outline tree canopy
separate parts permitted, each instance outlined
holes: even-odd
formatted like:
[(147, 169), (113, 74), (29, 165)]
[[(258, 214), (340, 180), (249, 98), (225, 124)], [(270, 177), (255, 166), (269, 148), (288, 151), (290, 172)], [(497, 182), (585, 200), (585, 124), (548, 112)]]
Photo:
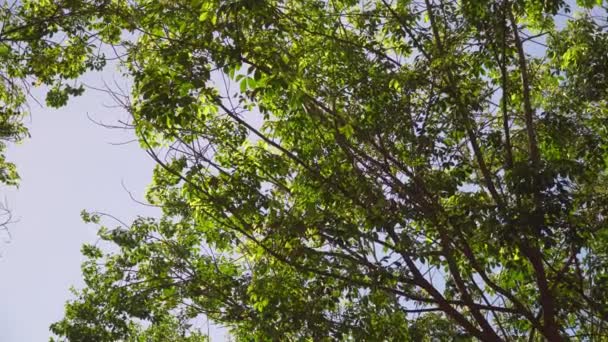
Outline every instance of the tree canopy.
[[(74, 37), (95, 37), (97, 43), (119, 48), (123, 71), (134, 81), (129, 95), (117, 98), (131, 114), (140, 143), (158, 163), (147, 199), (164, 210), (161, 219), (142, 218), (118, 227), (96, 214), (83, 213), (84, 220), (101, 225), (99, 236), (116, 247), (109, 252), (95, 245), (83, 246), (85, 285), (67, 305), (65, 318), (51, 326), (56, 336), (73, 341), (109, 341), (133, 339), (132, 324), (146, 320), (154, 328), (204, 315), (227, 327), (238, 340), (550, 340), (602, 340), (608, 336), (608, 182), (608, 71), (608, 39), (605, 2), (582, 0), (576, 4), (552, 0), (455, 1), (445, 0), (131, 0), (34, 1), (24, 8), (29, 21), (46, 22), (58, 14), (64, 19), (37, 33), (45, 37), (57, 32)], [(93, 42), (63, 57), (77, 74), (96, 63), (89, 63)]]

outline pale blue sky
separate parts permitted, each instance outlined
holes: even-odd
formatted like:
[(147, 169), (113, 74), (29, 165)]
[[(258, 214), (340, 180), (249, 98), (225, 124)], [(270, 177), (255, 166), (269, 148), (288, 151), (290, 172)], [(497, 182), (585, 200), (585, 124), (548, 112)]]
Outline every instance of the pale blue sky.
[[(10, 225), (12, 240), (9, 244), (0, 243), (0, 342), (49, 341), (48, 325), (62, 317), (64, 304), (70, 295), (68, 290), (71, 285), (81, 286), (80, 264), (83, 259), (80, 254), (81, 243), (96, 241), (95, 227), (82, 222), (79, 214), (82, 209), (96, 210), (110, 213), (128, 222), (137, 215), (155, 215), (155, 210), (135, 203), (123, 188), (122, 183), (138, 198), (142, 198), (146, 186), (150, 181), (153, 162), (135, 143), (118, 146), (110, 144), (133, 139), (132, 132), (107, 129), (96, 125), (87, 118), (87, 113), (97, 120), (110, 124), (127, 117), (121, 110), (104, 108), (113, 101), (99, 92), (89, 91), (83, 96), (75, 99), (65, 108), (53, 110), (31, 103), (32, 115), (26, 121), (32, 136), (21, 145), (10, 147), (9, 159), (16, 163), (22, 179), (19, 189), (0, 189), (0, 199), (5, 199), (17, 222)], [(96, 74), (85, 77), (86, 83), (101, 84), (102, 75)], [(110, 73), (103, 76), (107, 81), (113, 81)]]

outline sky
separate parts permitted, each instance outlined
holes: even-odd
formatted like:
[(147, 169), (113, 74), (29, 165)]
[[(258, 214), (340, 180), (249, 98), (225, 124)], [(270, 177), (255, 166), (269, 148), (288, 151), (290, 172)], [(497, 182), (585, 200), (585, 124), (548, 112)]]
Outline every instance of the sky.
[[(83, 243), (96, 241), (96, 226), (83, 223), (79, 213), (84, 209), (109, 213), (127, 222), (139, 215), (158, 216), (158, 211), (134, 202), (125, 188), (137, 199), (142, 199), (154, 164), (136, 142), (124, 145), (113, 145), (134, 139), (132, 132), (101, 127), (89, 118), (108, 124), (113, 124), (127, 116), (123, 111), (115, 108), (107, 108), (114, 103), (108, 96), (96, 91), (87, 91), (83, 96), (73, 99), (68, 106), (57, 110), (45, 108), (30, 100), (31, 114), (25, 121), (32, 136), (21, 144), (9, 148), (8, 159), (16, 163), (22, 179), (18, 189), (0, 188), (0, 199), (11, 211), (15, 222), (9, 225), (11, 237), (8, 243), (0, 242), (0, 342), (48, 341), (50, 334), (48, 328), (51, 323), (62, 318), (64, 302), (71, 297), (69, 286), (83, 286), (80, 270), (82, 259), (80, 248)], [(103, 80), (112, 82), (114, 77), (111, 70), (103, 74), (88, 74), (83, 80), (86, 84), (103, 85)]]

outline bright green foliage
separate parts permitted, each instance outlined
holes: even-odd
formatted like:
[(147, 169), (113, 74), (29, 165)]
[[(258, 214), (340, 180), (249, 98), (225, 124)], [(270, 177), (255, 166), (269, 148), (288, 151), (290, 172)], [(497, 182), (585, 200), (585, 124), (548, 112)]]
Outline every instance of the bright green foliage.
[(207, 342), (208, 340), (206, 336), (198, 332), (188, 332), (190, 325), (178, 321), (171, 317), (167, 317), (167, 318), (145, 328), (134, 328), (135, 333), (132, 338), (128, 339), (128, 342), (153, 342), (157, 341), (178, 342), (176, 341), (185, 342)]
[[(93, 341), (109, 341), (142, 342), (178, 342), (208, 342), (207, 337), (198, 331), (192, 331), (192, 325), (171, 316), (166, 316), (155, 320), (154, 322), (144, 325), (131, 322), (122, 326), (123, 321), (117, 321), (121, 326), (121, 328), (110, 331), (105, 330), (103, 335), (98, 334), (94, 331), (98, 327), (94, 326), (79, 325), (77, 329), (70, 328), (69, 333), (65, 335), (65, 339), (57, 340), (51, 337), (51, 342), (68, 341)], [(78, 314), (88, 318), (80, 322), (90, 322), (92, 318), (90, 308), (78, 307), (71, 310), (79, 310)], [(99, 318), (99, 322), (109, 319), (108, 315), (104, 315)], [(62, 329), (62, 327), (58, 327), (54, 329)]]
[[(83, 12), (72, 29), (100, 30), (105, 40), (116, 43), (121, 32), (129, 32), (123, 43), (126, 53), (124, 68), (134, 81), (129, 106), (141, 143), (159, 163), (147, 198), (163, 208), (162, 220), (138, 219), (130, 227), (102, 228), (99, 236), (117, 247), (107, 255), (94, 246), (86, 246), (83, 270), (87, 285), (67, 307), (65, 319), (51, 326), (54, 333), (75, 340), (107, 341), (132, 337), (129, 325), (136, 320), (157, 321), (172, 315), (184, 320), (203, 314), (227, 326), (238, 340), (551, 340), (602, 340), (608, 337), (608, 218), (607, 42), (605, 8), (588, 11), (596, 2), (580, 2), (577, 15), (562, 1), (248, 0), (99, 1), (97, 11)], [(65, 1), (73, 9), (94, 7), (95, 1)]]

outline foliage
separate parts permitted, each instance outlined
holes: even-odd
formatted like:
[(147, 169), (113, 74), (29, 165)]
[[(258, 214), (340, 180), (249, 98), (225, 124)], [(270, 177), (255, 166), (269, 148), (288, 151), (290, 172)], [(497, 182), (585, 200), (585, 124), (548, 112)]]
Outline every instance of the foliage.
[(229, 327), (236, 338), (244, 340), (551, 340), (603, 340), (608, 334), (607, 164), (608, 156), (606, 55), (608, 51), (604, 8), (592, 1), (581, 1), (572, 16), (572, 5), (552, 0), (476, 1), (338, 0), (280, 0), (70, 1), (43, 4), (40, 10), (52, 12), (66, 5), (74, 15), (62, 31), (97, 30), (105, 41), (125, 48), (124, 67), (135, 83), (126, 105), (141, 143), (158, 162), (147, 199), (164, 210), (161, 220), (139, 218), (128, 227), (102, 228), (99, 237), (116, 245), (116, 251), (107, 253), (95, 246), (84, 246), (86, 287), (66, 308), (66, 318), (52, 326), (53, 333), (75, 340), (107, 341), (130, 337), (129, 326), (134, 320), (156, 321), (168, 315), (190, 319), (203, 314)]
[[(137, 342), (178, 342), (204, 342), (208, 341), (207, 337), (198, 331), (191, 331), (191, 325), (182, 320), (170, 316), (166, 316), (146, 325), (131, 322), (123, 327), (124, 330), (105, 331), (104, 335), (94, 335), (93, 329), (84, 324), (77, 329), (70, 329), (68, 334), (64, 335), (67, 341), (91, 341), (92, 336), (95, 336), (96, 341), (114, 341)], [(91, 319), (91, 311), (87, 308), (82, 307), (80, 313)], [(51, 341), (62, 341), (51, 338)], [(103, 320), (108, 316), (102, 316)], [(82, 323), (87, 322), (83, 319)]]

